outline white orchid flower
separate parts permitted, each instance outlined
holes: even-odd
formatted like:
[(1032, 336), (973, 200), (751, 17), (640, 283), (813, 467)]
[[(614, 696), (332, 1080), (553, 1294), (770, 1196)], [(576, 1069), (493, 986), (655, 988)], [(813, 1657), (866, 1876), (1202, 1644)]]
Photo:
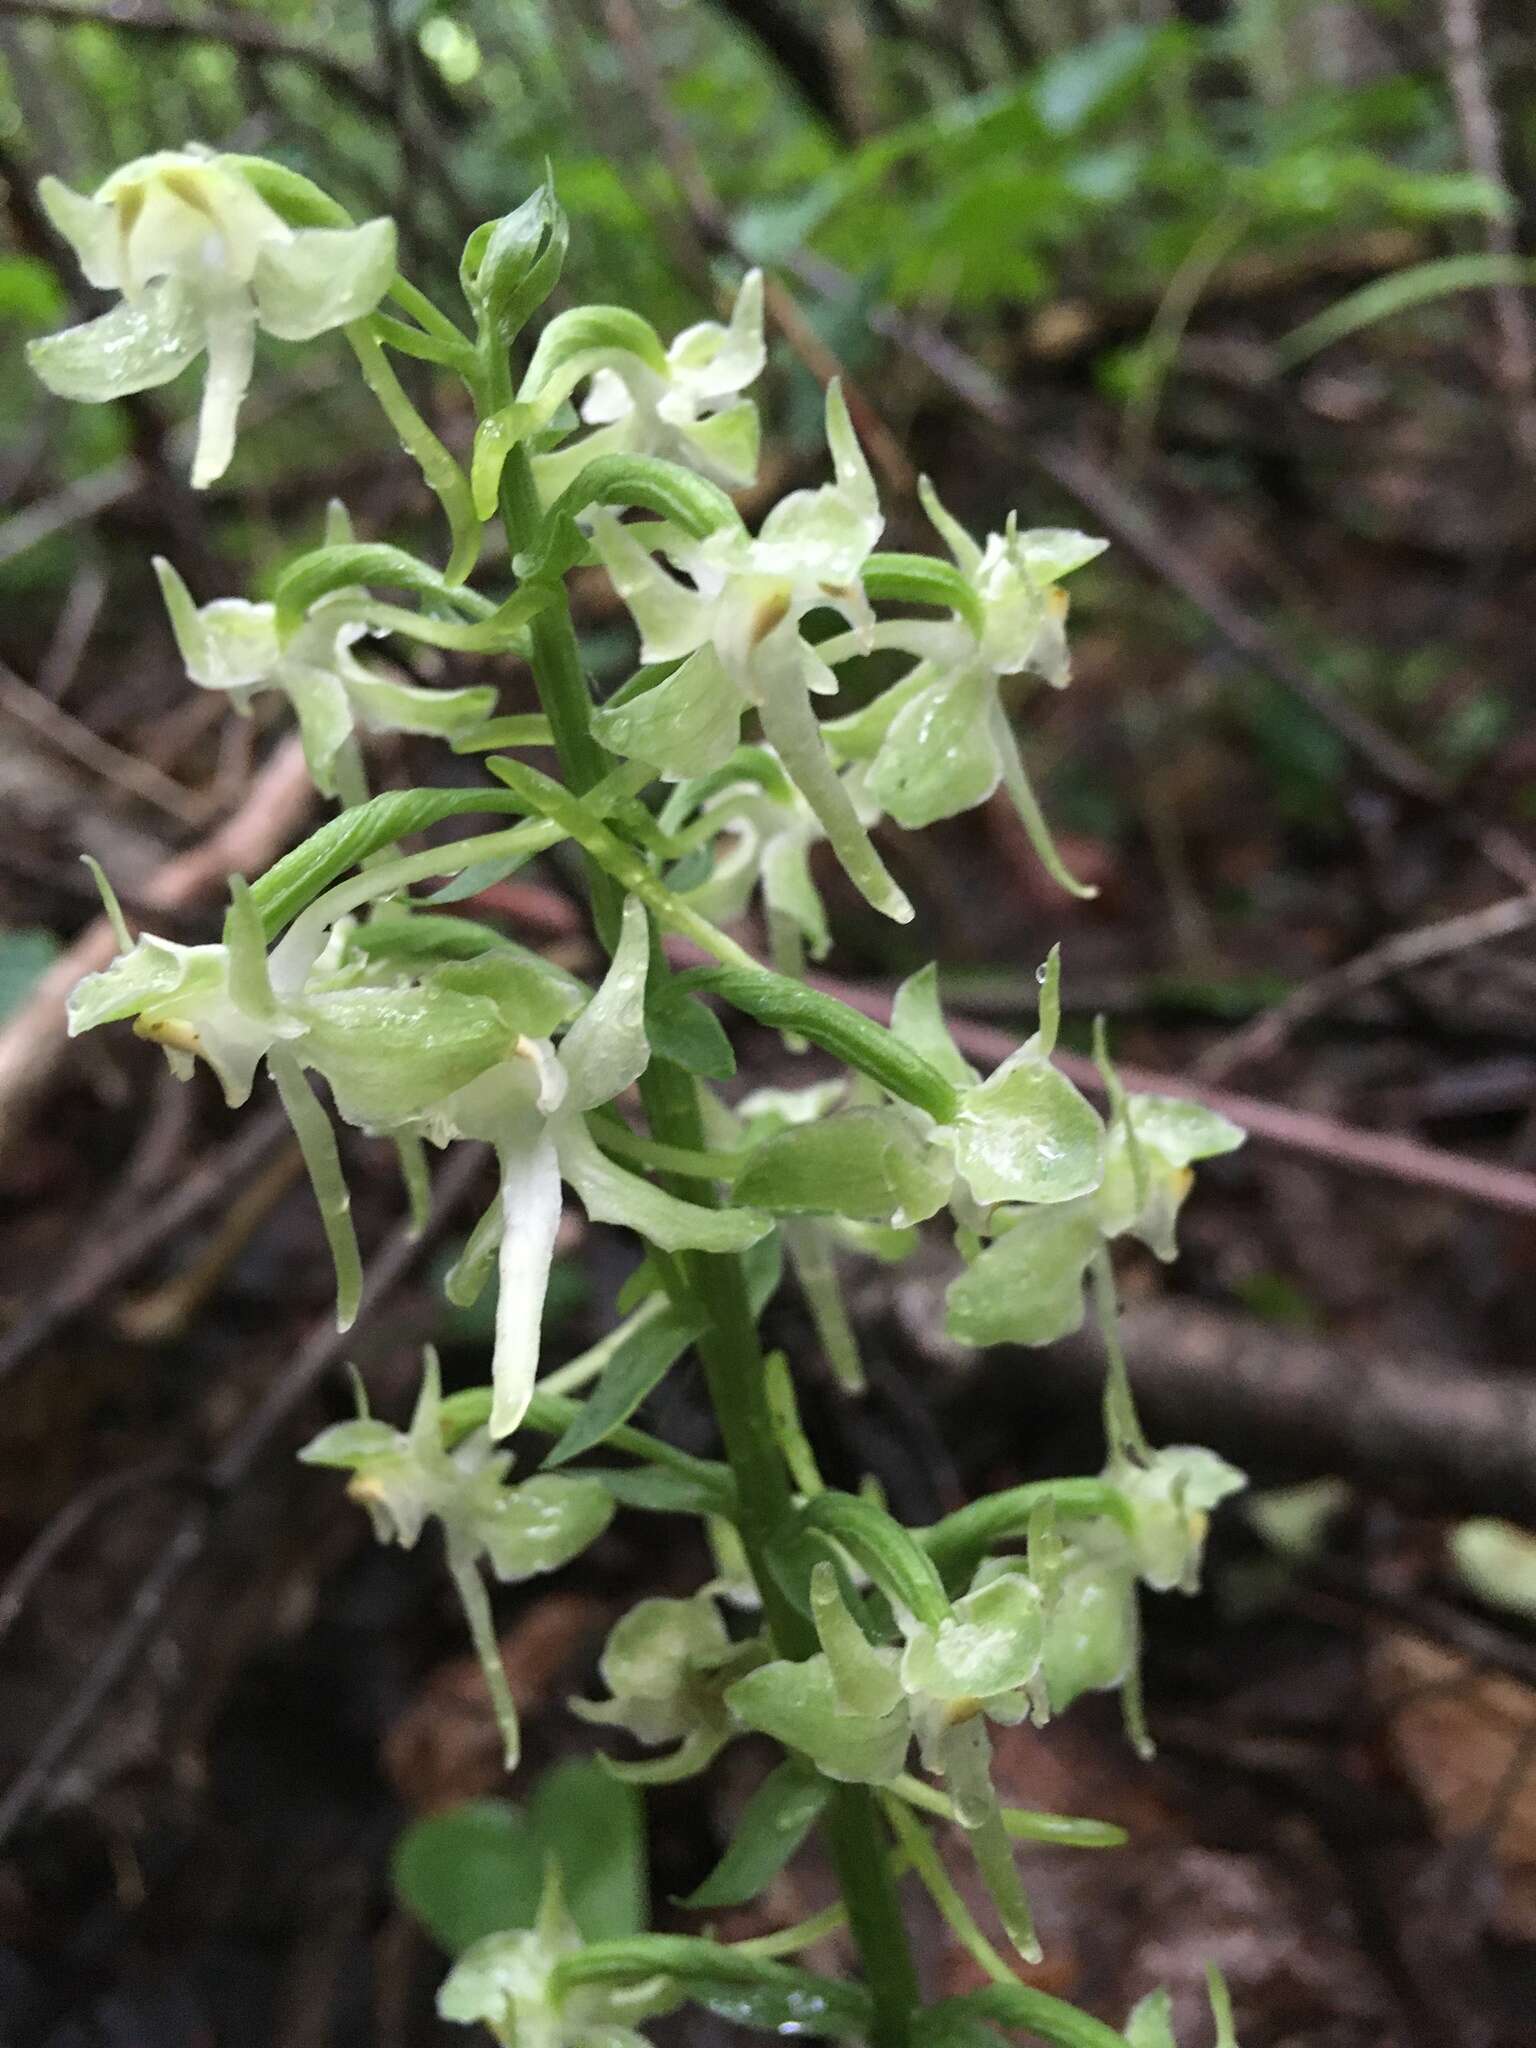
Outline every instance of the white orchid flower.
[(871, 646), (915, 655), (915, 667), (870, 706), (828, 726), (828, 739), (842, 760), (867, 762), (869, 796), (902, 827), (916, 830), (985, 802), (1001, 784), (1008, 789), (1042, 861), (1057, 880), (1078, 895), (1094, 893), (1072, 879), (1055, 851), (1002, 699), (1001, 678), (1029, 673), (1060, 689), (1071, 679), (1065, 632), (1067, 597), (1059, 581), (1103, 552), (1107, 543), (1067, 529), (1019, 530), (1015, 516), (979, 545), (944, 508), (926, 478), (919, 487), (924, 504), (976, 598), (980, 627), (957, 614), (943, 621), (903, 618), (882, 621), (863, 642), (852, 635), (823, 649), (834, 663)]
[(910, 920), (911, 907), (884, 867), (828, 754), (811, 703), (812, 694), (836, 694), (836, 677), (800, 631), (807, 613), (830, 607), (865, 635), (874, 627), (858, 576), (883, 528), (875, 487), (836, 382), (827, 392), (826, 429), (837, 481), (819, 489), (794, 492), (772, 509), (755, 539), (739, 526), (724, 526), (699, 541), (667, 527), (655, 542), (689, 581), (682, 582), (661, 565), (636, 533), (605, 511), (593, 515), (594, 540), (610, 576), (640, 629), (644, 662), (681, 662), (657, 685), (596, 715), (595, 726), (605, 744), (678, 780), (719, 770), (736, 748), (745, 710), (756, 708), (766, 738), (808, 803), (847, 873), (873, 906), (900, 921)]
[(357, 1380), (358, 1416), (324, 1430), (299, 1452), (301, 1462), (351, 1473), (348, 1495), (368, 1512), (377, 1540), (412, 1550), (429, 1518), (441, 1526), (448, 1567), (461, 1601), (496, 1714), (508, 1770), (516, 1768), (520, 1748), (519, 1725), (481, 1576), (482, 1565), (504, 1584), (554, 1572), (590, 1546), (613, 1519), (613, 1501), (599, 1481), (581, 1475), (539, 1474), (517, 1484), (508, 1483), (512, 1455), (494, 1450), (484, 1430), (474, 1430), (450, 1448), (445, 1438), (438, 1359), (429, 1347), (410, 1428), (400, 1431), (370, 1415), (361, 1382)]
[(595, 430), (563, 447), (533, 457), (541, 498), (551, 503), (589, 460), (604, 454), (644, 454), (673, 460), (732, 490), (751, 484), (757, 472), (760, 430), (756, 404), (740, 395), (761, 373), (765, 362), (762, 273), (754, 268), (742, 279), (728, 324), (703, 321), (680, 332), (665, 350), (649, 325), (622, 309), (584, 308), (556, 317), (545, 331), (519, 392), (519, 401), (547, 419), (585, 381), (589, 386), (579, 409), (582, 422)]
[(422, 686), (363, 665), (352, 649), (379, 630), (359, 616), (359, 593), (338, 592), (316, 603), (296, 630), (284, 640), (278, 633), (274, 604), (223, 598), (197, 608), (179, 574), (165, 558), (155, 557), (154, 565), (187, 675), (198, 687), (227, 692), (237, 712), (248, 714), (252, 697), (261, 690), (275, 689), (287, 697), (296, 715), (309, 772), (322, 795), (337, 794), (340, 758), (357, 729), (451, 737), (482, 724), (496, 705), (495, 686), (443, 689)]
[(650, 935), (642, 905), (630, 899), (609, 974), (555, 1049), (551, 1037), (574, 1009), (569, 979), (495, 943), (472, 959), (405, 958), (394, 972), (357, 953), (336, 918), (366, 899), (367, 875), (338, 892), (342, 911), (321, 902), (302, 915), (268, 957), (247, 891), (237, 890), (222, 945), (187, 948), (147, 935), (133, 943), (118, 916), (123, 953), (110, 967), (80, 983), (70, 1001), (70, 1035), (132, 1016), (139, 1032), (164, 1046), (183, 1075), (197, 1054), (213, 1065), (232, 1104), (246, 1099), (258, 1064), (265, 1058), (300, 1139), (337, 1263), (339, 1318), (344, 1328), (355, 1312), (360, 1268), (334, 1136), (303, 1075), (309, 1069), (327, 1080), (340, 1118), (370, 1134), (437, 1143), (478, 1139), (494, 1146), (502, 1173), (499, 1195), (461, 1259), (453, 1298), (472, 1301), (496, 1260), (500, 1278), (493, 1360), (492, 1438), (505, 1438), (525, 1414), (537, 1371), (543, 1305), (567, 1180), (593, 1221), (624, 1225), (665, 1250), (740, 1251), (768, 1232), (766, 1217), (683, 1202), (607, 1158), (584, 1120), (636, 1080), (651, 1057), (643, 1019)]
[(230, 158), (190, 147), (139, 158), (118, 170), (88, 198), (49, 176), (39, 182), (39, 199), (59, 233), (71, 244), (91, 285), (121, 293), (123, 302), (97, 319), (30, 344), (29, 362), (45, 384), (61, 397), (100, 403), (166, 384), (205, 352), (208, 362), (192, 476), (193, 487), (204, 488), (225, 473), (233, 452), (239, 409), (250, 381), (257, 327), (285, 340), (304, 340), (367, 315), (379, 303), (395, 274), (395, 225), (382, 217), (353, 228), (290, 228)]

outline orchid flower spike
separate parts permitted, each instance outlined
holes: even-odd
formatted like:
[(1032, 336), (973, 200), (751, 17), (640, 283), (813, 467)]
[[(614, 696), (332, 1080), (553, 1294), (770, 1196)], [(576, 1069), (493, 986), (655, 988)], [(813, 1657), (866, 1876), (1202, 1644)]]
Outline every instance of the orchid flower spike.
[(305, 340), (363, 317), (375, 309), (395, 276), (395, 225), (383, 217), (355, 227), (290, 227), (247, 178), (238, 159), (190, 146), (137, 159), (115, 172), (88, 198), (50, 176), (39, 182), (39, 198), (55, 227), (72, 246), (91, 285), (122, 294), (121, 304), (96, 319), (29, 345), (29, 363), (49, 389), (66, 398), (99, 403), (167, 384), (203, 353), (209, 358), (192, 473), (194, 488), (205, 488), (225, 473), (233, 453), (239, 410), (250, 381), (257, 327), (285, 340)]
[[(1096, 893), (1070, 876), (1055, 848), (1025, 767), (1003, 699), (1001, 679), (1028, 673), (1062, 689), (1071, 677), (1064, 629), (1068, 602), (1060, 579), (1098, 556), (1108, 544), (1070, 530), (1019, 530), (1014, 514), (981, 545), (947, 512), (926, 479), (919, 485), (923, 502), (974, 598), (971, 614), (940, 621), (900, 618), (880, 622), (871, 644), (915, 656), (913, 669), (869, 706), (829, 725), (827, 738), (841, 759), (867, 762), (870, 799), (904, 828), (918, 829), (976, 806), (1006, 786), (1043, 864), (1060, 884), (1081, 897)], [(851, 635), (822, 651), (834, 663), (862, 649)]]
[(673, 460), (730, 490), (751, 484), (757, 471), (760, 428), (756, 404), (740, 395), (761, 374), (765, 361), (762, 273), (754, 268), (742, 279), (728, 325), (708, 320), (682, 330), (665, 350), (649, 324), (621, 308), (583, 307), (557, 316), (545, 329), (519, 391), (519, 404), (544, 421), (585, 382), (588, 388), (580, 407), (580, 420), (593, 431), (532, 460), (542, 500), (552, 503), (590, 459), (609, 454), (645, 454)]
[(203, 689), (226, 691), (237, 711), (248, 716), (252, 699), (260, 690), (275, 690), (287, 697), (297, 718), (309, 774), (323, 795), (336, 795), (344, 753), (356, 730), (425, 734), (449, 740), (482, 724), (495, 705), (495, 686), (442, 689), (420, 686), (396, 674), (365, 667), (352, 650), (378, 629), (365, 620), (366, 594), (342, 591), (320, 600), (288, 638), (279, 638), (274, 605), (222, 598), (197, 608), (177, 571), (158, 556), (153, 562), (188, 679)]
[[(807, 614), (820, 608), (838, 611), (860, 632), (873, 631), (873, 619), (858, 576), (884, 525), (873, 480), (851, 424), (838, 383), (827, 391), (826, 430), (837, 480), (828, 486), (789, 494), (768, 514), (756, 538), (729, 524), (698, 540), (666, 526), (647, 544), (638, 531), (604, 511), (593, 514), (593, 537), (600, 557), (640, 630), (643, 661), (680, 664), (651, 688), (597, 714), (594, 725), (605, 745), (677, 781), (723, 768), (739, 742), (743, 714), (754, 707), (783, 768), (800, 790), (848, 875), (874, 907), (903, 923), (912, 917), (910, 904), (887, 872), (829, 756), (810, 699), (838, 688), (832, 670), (800, 633)], [(660, 565), (651, 548), (670, 557), (686, 583)]]

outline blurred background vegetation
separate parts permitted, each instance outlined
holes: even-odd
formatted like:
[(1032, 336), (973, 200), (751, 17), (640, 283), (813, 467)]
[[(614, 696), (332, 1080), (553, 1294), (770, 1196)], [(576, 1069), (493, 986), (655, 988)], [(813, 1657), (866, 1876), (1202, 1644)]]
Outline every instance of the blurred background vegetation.
[[(395, 214), (408, 275), (450, 307), (463, 238), (552, 172), (573, 233), (557, 304), (619, 299), (669, 333), (718, 309), (747, 261), (771, 275), (764, 492), (818, 476), (820, 382), (843, 373), (888, 505), (888, 545), (932, 546), (913, 488), (924, 470), (968, 525), (1077, 524), (1115, 543), (1074, 585), (1075, 686), (1020, 719), (1045, 804), (1100, 901), (1070, 904), (1038, 872), (1005, 805), (883, 847), (920, 914), (907, 935), (866, 915), (829, 870), (839, 974), (875, 985), (936, 953), (957, 1009), (1015, 1032), (1031, 1012), (1034, 962), (1063, 937), (1074, 1042), (1107, 1010), (1121, 1055), (1167, 1075), (1251, 1092), (1255, 1144), (1211, 1173), (1173, 1276), (1130, 1271), (1128, 1334), (1154, 1427), (1240, 1456), (1264, 1488), (1327, 1479), (1230, 1536), (1197, 1615), (1155, 1619), (1151, 1693), (1169, 1761), (1133, 1783), (1111, 1740), (1016, 1753), (1019, 1799), (1135, 1819), (1113, 1934), (1080, 1878), (1043, 1880), (1070, 1960), (1059, 1983), (1113, 2013), (1161, 1976), (1196, 1991), (1206, 1953), (1234, 1975), (1246, 2044), (1516, 2043), (1536, 1995), (1536, 1646), (1511, 1576), (1458, 1577), (1451, 1525), (1485, 1511), (1536, 1523), (1536, 1053), (1535, 328), (1536, 22), (1517, 0), (349, 0), (0, 0), (0, 791), (1, 1373), (10, 1380), (0, 1544), (22, 1560), (68, 1516), (70, 1550), (8, 1646), (26, 1667), (0, 1681), (4, 1778), (30, 1784), (19, 1847), (0, 1850), (0, 2031), (21, 2042), (428, 2041), (431, 1970), (386, 1897), (387, 1848), (403, 1814), (496, 1785), (493, 1752), (429, 1566), (378, 1560), (273, 1439), (104, 1699), (41, 1774), (32, 1743), (92, 1687), (115, 1622), (168, 1540), (164, 1468), (202, 1470), (323, 1309), (324, 1247), (280, 1157), (260, 1169), (203, 1091), (162, 1090), (151, 1050), (128, 1041), (50, 1052), (18, 1101), (13, 1034), (44, 971), (95, 914), (78, 850), (101, 857), (134, 910), (239, 804), (278, 733), (186, 688), (147, 562), (171, 554), (200, 598), (263, 589), (341, 495), (363, 531), (441, 552), (433, 511), (338, 344), (264, 345), (235, 465), (201, 498), (184, 482), (195, 377), (117, 408), (60, 405), (26, 377), (21, 343), (94, 308), (32, 197), (44, 170), (87, 190), (129, 157), (194, 140), (284, 160), (364, 215)], [(1092, 1357), (958, 1364), (935, 1335), (939, 1266), (922, 1282), (857, 1286), (876, 1390), (856, 1413), (826, 1400), (817, 1427), (919, 1519), (966, 1485), (1083, 1464)], [(537, 1758), (560, 1754), (559, 1692), (583, 1683), (603, 1615), (655, 1572), (612, 1539), (568, 1591), (510, 1596)], [(390, 1406), (425, 1336), (474, 1373), (485, 1338), (414, 1281), (359, 1354)], [(622, 1267), (604, 1232), (564, 1242), (555, 1355), (602, 1328)], [(586, 965), (568, 878), (557, 862), (481, 907)], [(658, 1892), (688, 1890), (730, 1820), (658, 1799)], [(580, 623), (600, 682), (629, 659), (623, 618), (589, 578)], [(474, 424), (449, 382), (406, 362), (412, 394), (461, 453)], [(196, 1169), (208, 1195), (129, 1258), (129, 1227)], [(375, 761), (382, 783), (472, 774), (405, 741)], [(679, 1374), (658, 1393), (657, 1427), (699, 1442), (700, 1406)], [(377, 1244), (395, 1216), (362, 1155), (361, 1222)], [(208, 896), (165, 912), (180, 938), (212, 935)], [(779, 1342), (811, 1342), (802, 1311), (781, 1302)], [(749, 1075), (787, 1077), (772, 1047), (750, 1043)], [(526, 676), (497, 665), (509, 709), (528, 704)], [(679, 1547), (679, 1587), (708, 1568)]]

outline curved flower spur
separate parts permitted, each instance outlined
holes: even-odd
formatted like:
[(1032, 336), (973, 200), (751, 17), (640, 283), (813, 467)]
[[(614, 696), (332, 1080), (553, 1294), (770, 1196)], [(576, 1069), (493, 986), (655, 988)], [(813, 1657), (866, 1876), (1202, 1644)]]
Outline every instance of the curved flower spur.
[(251, 378), (257, 327), (283, 340), (305, 340), (363, 317), (379, 304), (395, 275), (395, 223), (382, 218), (354, 227), (291, 227), (247, 179), (241, 158), (188, 148), (139, 158), (117, 170), (88, 198), (50, 176), (40, 181), (37, 194), (51, 221), (74, 250), (91, 285), (122, 294), (121, 304), (96, 319), (29, 345), (28, 361), (49, 389), (66, 398), (100, 403), (166, 384), (204, 353), (208, 360), (192, 474), (193, 487), (204, 488), (224, 474), (233, 453), (238, 414)]

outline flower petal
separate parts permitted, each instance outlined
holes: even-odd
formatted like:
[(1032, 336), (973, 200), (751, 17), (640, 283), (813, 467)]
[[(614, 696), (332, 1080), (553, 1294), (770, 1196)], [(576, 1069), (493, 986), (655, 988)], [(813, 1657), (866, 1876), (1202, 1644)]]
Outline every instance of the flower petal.
[(648, 662), (674, 659), (698, 649), (708, 637), (707, 607), (702, 599), (667, 573), (635, 536), (608, 511), (594, 513), (592, 527), (595, 547), (620, 597), (633, 616), (642, 635), (642, 659)]
[(711, 1209), (679, 1199), (606, 1158), (578, 1116), (560, 1120), (556, 1138), (562, 1170), (593, 1222), (617, 1224), (632, 1229), (663, 1250), (741, 1251), (766, 1235), (771, 1227), (768, 1217), (743, 1209)]
[(115, 209), (77, 192), (49, 174), (38, 181), (37, 198), (55, 229), (71, 246), (89, 283), (99, 289), (121, 289), (121, 243)]
[(604, 746), (626, 758), (643, 761), (674, 781), (709, 774), (726, 764), (740, 739), (743, 697), (711, 646), (694, 653), (663, 681), (618, 705), (605, 707), (594, 713), (593, 727)]
[(50, 391), (67, 399), (95, 404), (167, 384), (193, 361), (204, 345), (204, 332), (194, 302), (175, 282), (166, 281), (119, 305), (97, 319), (27, 344), (28, 364)]
[(978, 666), (930, 686), (904, 705), (893, 720), (868, 776), (869, 792), (899, 825), (914, 830), (975, 807), (994, 793), (1004, 771), (988, 716), (995, 686), (991, 677)]
[(1025, 1210), (948, 1286), (946, 1332), (962, 1343), (984, 1346), (1003, 1343), (1035, 1346), (1051, 1343), (1081, 1327), (1084, 1313), (1083, 1276), (1101, 1237), (1088, 1202), (1081, 1201)]
[(203, 489), (223, 475), (233, 455), (239, 411), (250, 382), (253, 367), (256, 321), (246, 294), (230, 292), (202, 304), (209, 363), (200, 412), (191, 480), (194, 489)]
[(283, 340), (305, 340), (369, 314), (380, 303), (395, 273), (396, 239), (394, 221), (381, 217), (353, 228), (313, 228), (298, 230), (287, 241), (266, 241), (257, 259), (252, 285), (260, 326)]
[(532, 1395), (538, 1365), (543, 1309), (562, 1206), (561, 1171), (554, 1144), (543, 1126), (528, 1142), (498, 1147), (504, 1227), (498, 1256), (499, 1285), (492, 1364), (493, 1405), (488, 1429), (493, 1441), (506, 1437), (521, 1423)]
[(645, 908), (636, 897), (625, 899), (620, 939), (602, 984), (568, 1031), (559, 1052), (568, 1080), (567, 1105), (581, 1113), (608, 1102), (639, 1077), (650, 1061), (650, 1047), (645, 1028), (645, 997), (650, 955), (650, 930)]
[(965, 1095), (956, 1124), (956, 1162), (975, 1199), (985, 1205), (1000, 1201), (1061, 1202), (1092, 1192), (1101, 1182), (1104, 1166), (1104, 1131), (1098, 1115), (1071, 1082), (1027, 1045), (1016, 1053), (985, 1082)]

